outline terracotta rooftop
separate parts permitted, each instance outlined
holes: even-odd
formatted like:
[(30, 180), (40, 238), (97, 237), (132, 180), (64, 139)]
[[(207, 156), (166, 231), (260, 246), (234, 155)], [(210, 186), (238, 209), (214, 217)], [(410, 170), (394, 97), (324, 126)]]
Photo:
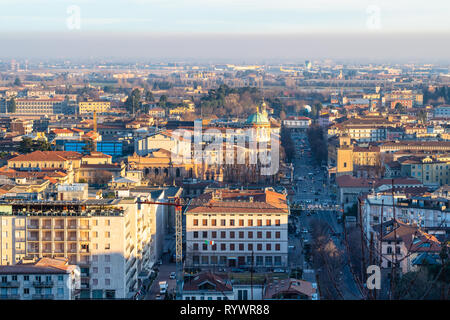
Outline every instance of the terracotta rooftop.
[(250, 213), (278, 213), (282, 214), (289, 213), (289, 209), (287, 204), (285, 195), (269, 190), (236, 190), (223, 189), (205, 193), (194, 199), (192, 201), (186, 211), (186, 214), (197, 213), (223, 212)]
[(81, 159), (81, 154), (77, 152), (69, 151), (36, 151), (26, 154), (20, 155), (9, 160), (7, 160), (13, 162), (18, 161), (64, 161), (76, 159)]
[(68, 260), (63, 258), (62, 259), (42, 258), (36, 262), (30, 263), (19, 263), (14, 265), (0, 266), (0, 274), (61, 274), (70, 273), (76, 266), (68, 264)]

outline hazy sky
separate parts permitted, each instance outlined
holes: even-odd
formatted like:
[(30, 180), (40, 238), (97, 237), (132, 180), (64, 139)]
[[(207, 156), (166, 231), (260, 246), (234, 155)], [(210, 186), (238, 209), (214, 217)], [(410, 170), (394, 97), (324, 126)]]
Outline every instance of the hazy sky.
[[(259, 58), (293, 58), (314, 55), (348, 58), (415, 58), (445, 59), (449, 57), (450, 23), (450, 0), (309, 0), (87, 0), (0, 0), (0, 56), (35, 57), (163, 57), (234, 58), (250, 59)], [(135, 46), (137, 50), (130, 50), (123, 46)]]

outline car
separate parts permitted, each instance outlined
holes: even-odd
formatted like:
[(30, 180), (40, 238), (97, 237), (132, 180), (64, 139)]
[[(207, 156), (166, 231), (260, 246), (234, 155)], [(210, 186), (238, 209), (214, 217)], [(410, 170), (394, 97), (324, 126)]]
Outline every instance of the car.
[(281, 268), (276, 268), (278, 269), (274, 269), (273, 272), (276, 273), (285, 273), (285, 270)]
[(175, 272), (171, 272), (170, 277), (168, 278), (173, 279), (177, 278), (176, 277), (176, 273)]

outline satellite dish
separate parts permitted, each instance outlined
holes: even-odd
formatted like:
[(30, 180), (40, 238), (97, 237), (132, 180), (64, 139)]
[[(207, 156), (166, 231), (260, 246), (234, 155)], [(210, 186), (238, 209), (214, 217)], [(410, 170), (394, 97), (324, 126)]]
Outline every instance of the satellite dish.
[(311, 111), (311, 106), (309, 105), (305, 105), (304, 108), (305, 109), (308, 111), (309, 114)]

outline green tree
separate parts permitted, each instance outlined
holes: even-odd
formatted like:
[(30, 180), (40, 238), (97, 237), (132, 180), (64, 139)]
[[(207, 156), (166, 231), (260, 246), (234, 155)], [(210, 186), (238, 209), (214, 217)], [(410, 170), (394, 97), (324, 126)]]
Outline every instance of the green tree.
[(145, 101), (147, 102), (151, 102), (155, 101), (153, 93), (149, 90), (147, 90), (145, 94)]
[(7, 104), (8, 113), (15, 113), (16, 111), (16, 102), (14, 97), (12, 98), (11, 98)]
[(394, 108), (396, 112), (400, 113), (401, 114), (405, 113), (406, 109), (402, 104), (398, 102), (397, 104), (396, 102), (395, 108)]
[(95, 147), (94, 143), (92, 139), (85, 139), (84, 141), (85, 143), (83, 147), (82, 148), (84, 153), (86, 154), (90, 154), (95, 151)]
[(140, 108), (140, 98), (141, 98), (139, 89), (134, 89), (128, 97), (125, 103), (127, 110), (133, 114), (135, 114), (137, 110), (141, 109)]
[(167, 105), (168, 99), (166, 95), (161, 95), (159, 101), (159, 103), (158, 103), (160, 107), (165, 108)]
[(14, 86), (22, 86), (22, 83), (19, 77), (16, 77), (14, 82)]

